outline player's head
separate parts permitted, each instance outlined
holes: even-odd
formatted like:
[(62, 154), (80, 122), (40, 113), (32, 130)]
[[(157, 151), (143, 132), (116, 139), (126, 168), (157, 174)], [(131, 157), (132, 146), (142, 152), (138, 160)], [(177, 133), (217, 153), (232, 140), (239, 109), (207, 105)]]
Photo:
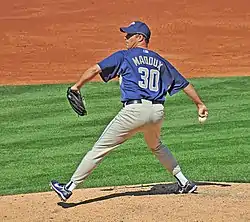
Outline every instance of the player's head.
[(139, 21), (134, 21), (136, 22), (132, 22), (128, 27), (121, 27), (120, 30), (121, 32), (126, 33), (125, 39), (126, 41), (126, 45), (128, 49), (140, 46), (144, 47), (143, 46), (147, 47), (151, 34), (151, 32), (148, 26), (144, 23)]

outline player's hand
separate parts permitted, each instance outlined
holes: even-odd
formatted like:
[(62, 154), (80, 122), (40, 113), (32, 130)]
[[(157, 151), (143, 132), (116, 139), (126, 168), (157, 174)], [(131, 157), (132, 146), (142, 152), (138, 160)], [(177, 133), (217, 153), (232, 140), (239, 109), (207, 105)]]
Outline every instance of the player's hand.
[(198, 111), (198, 115), (201, 117), (208, 117), (208, 111), (207, 107), (203, 104), (199, 104), (197, 105)]
[(75, 91), (75, 87), (68, 87), (66, 95), (67, 95), (67, 100), (68, 98), (69, 103), (74, 111), (80, 116), (83, 116), (87, 114), (86, 106), (84, 98), (81, 94), (80, 91), (76, 90)]
[(71, 88), (71, 90), (79, 92), (80, 89), (75, 85), (74, 84)]

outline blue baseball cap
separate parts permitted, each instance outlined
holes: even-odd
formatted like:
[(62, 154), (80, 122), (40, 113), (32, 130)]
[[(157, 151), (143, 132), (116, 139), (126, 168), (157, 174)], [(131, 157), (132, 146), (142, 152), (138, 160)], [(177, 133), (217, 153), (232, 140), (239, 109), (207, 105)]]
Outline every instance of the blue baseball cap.
[(146, 39), (150, 39), (151, 33), (150, 29), (149, 28), (145, 23), (139, 21), (135, 21), (133, 22), (127, 27), (121, 27), (120, 30), (122, 32), (130, 34), (142, 34)]

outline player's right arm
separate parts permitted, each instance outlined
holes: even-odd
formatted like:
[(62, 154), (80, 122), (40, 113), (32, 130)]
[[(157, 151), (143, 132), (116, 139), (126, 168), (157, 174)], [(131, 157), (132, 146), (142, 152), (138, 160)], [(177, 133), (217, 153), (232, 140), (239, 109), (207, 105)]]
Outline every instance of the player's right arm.
[(175, 68), (175, 67), (170, 64), (171, 63), (166, 62), (168, 69), (169, 73), (171, 74), (172, 80), (172, 84), (168, 91), (171, 96), (181, 90), (183, 90), (192, 100), (196, 105), (197, 107), (199, 116), (208, 116), (208, 110), (207, 108), (200, 98), (200, 97), (194, 88), (186, 79), (186, 78), (181, 75)]
[(192, 100), (196, 105), (197, 107), (199, 116), (206, 116), (207, 118), (208, 114), (208, 110), (207, 108), (200, 98), (200, 97), (194, 88), (191, 84), (188, 84), (183, 90)]

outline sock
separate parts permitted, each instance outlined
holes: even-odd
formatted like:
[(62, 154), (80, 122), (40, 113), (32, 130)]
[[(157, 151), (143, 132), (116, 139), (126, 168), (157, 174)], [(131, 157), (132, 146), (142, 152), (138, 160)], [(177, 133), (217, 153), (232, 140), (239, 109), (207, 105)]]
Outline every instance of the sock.
[(66, 189), (72, 192), (76, 187), (76, 183), (75, 185), (71, 180), (70, 182), (68, 182), (65, 186)]
[(175, 175), (174, 175), (177, 180), (180, 184), (180, 185), (184, 186), (188, 181), (188, 179), (183, 175), (181, 171), (179, 172)]

